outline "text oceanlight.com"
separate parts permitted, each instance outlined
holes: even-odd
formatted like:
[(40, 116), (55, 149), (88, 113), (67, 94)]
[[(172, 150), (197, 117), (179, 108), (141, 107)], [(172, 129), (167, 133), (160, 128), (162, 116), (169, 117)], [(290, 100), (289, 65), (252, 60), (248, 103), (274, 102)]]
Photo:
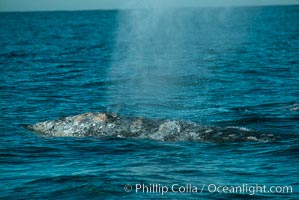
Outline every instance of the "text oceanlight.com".
[(286, 185), (279, 185), (271, 186), (255, 184), (255, 185), (244, 184), (238, 185), (228, 185), (206, 184), (197, 185), (191, 184), (174, 184), (170, 185), (156, 184), (136, 184), (132, 185), (128, 184), (124, 186), (124, 190), (127, 192), (143, 193), (150, 194), (159, 194), (164, 195), (168, 193), (176, 193), (180, 194), (187, 193), (207, 193), (240, 194), (247, 194), (251, 195), (260, 194), (292, 194), (293, 190), (292, 186)]

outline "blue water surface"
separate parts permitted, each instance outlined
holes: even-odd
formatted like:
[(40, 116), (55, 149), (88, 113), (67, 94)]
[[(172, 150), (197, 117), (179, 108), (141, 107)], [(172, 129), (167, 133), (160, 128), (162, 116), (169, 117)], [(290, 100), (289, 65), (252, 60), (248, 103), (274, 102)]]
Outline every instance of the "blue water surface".
[[(97, 11), (0, 13), (0, 199), (138, 199), (142, 198), (207, 199), (299, 199), (299, 193), (299, 10), (298, 6), (280, 7), (258, 7), (244, 8), (184, 9), (176, 11), (175, 18), (159, 17), (160, 26), (149, 26), (141, 35), (127, 34), (125, 30), (136, 30), (123, 20), (134, 11)], [(236, 143), (161, 142), (148, 140), (119, 138), (96, 138), (44, 137), (26, 130), (22, 125), (78, 114), (86, 112), (114, 112), (121, 116), (141, 116), (148, 118), (188, 120), (210, 126), (235, 126), (279, 136), (276, 141)], [(253, 195), (249, 192), (229, 193), (208, 192), (208, 184), (233, 186), (244, 185), (289, 186), (293, 188), (292, 193), (257, 193)], [(186, 192), (179, 193), (169, 192), (165, 194), (135, 190), (135, 184), (158, 184), (166, 186), (191, 184), (198, 187), (198, 193)], [(133, 189), (130, 193), (123, 189), (126, 184), (132, 185)]]

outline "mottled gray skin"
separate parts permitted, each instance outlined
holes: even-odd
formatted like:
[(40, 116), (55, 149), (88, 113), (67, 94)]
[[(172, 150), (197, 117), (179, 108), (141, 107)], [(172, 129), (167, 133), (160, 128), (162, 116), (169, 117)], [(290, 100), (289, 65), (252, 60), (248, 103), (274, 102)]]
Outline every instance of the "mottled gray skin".
[(202, 126), (192, 122), (163, 120), (157, 120), (138, 118), (123, 118), (105, 113), (87, 113), (79, 115), (73, 116), (55, 120), (42, 122), (27, 126), (28, 129), (39, 133), (46, 136), (59, 137), (84, 137), (88, 136), (101, 137), (114, 137), (131, 138), (150, 139), (164, 141), (191, 141), (214, 142), (243, 142), (250, 141), (254, 142), (275, 140), (276, 138), (271, 134), (261, 134), (244, 128), (234, 127), (224, 127), (226, 128)]

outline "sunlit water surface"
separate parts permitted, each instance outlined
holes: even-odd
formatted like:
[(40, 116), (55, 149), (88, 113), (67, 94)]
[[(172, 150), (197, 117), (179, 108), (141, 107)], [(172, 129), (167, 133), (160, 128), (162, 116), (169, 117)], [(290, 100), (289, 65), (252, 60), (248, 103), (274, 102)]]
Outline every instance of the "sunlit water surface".
[[(297, 199), (299, 195), (299, 138), (299, 19), (299, 6), (287, 7), (268, 7), (196, 10), (183, 10), (176, 13), (178, 19), (188, 19), (188, 23), (178, 20), (178, 25), (169, 26), (169, 18), (162, 18), (161, 26), (148, 26), (155, 30), (148, 35), (138, 35), (125, 41), (135, 33), (119, 36), (128, 28), (122, 17), (129, 14), (115, 11), (21, 13), (0, 13), (0, 146), (0, 199), (108, 199), (160, 198), (162, 194), (125, 192), (124, 184), (142, 184), (181, 185), (192, 184), (200, 188), (203, 184), (234, 185), (289, 185), (293, 187), (293, 194), (210, 194), (206, 187), (203, 193), (166, 193), (164, 197), (178, 198), (237, 199), (262, 199), (266, 197), (281, 199)], [(187, 142), (162, 142), (150, 140), (117, 138), (75, 137), (57, 138), (40, 136), (25, 129), (21, 125), (88, 112), (107, 112), (116, 113), (121, 116), (141, 116), (152, 119), (164, 119), (192, 121), (200, 124), (223, 127), (230, 126), (242, 127), (263, 133), (281, 136), (279, 140), (264, 142), (231, 143)], [(166, 30), (158, 30), (164, 23)], [(181, 32), (170, 34), (181, 28)]]

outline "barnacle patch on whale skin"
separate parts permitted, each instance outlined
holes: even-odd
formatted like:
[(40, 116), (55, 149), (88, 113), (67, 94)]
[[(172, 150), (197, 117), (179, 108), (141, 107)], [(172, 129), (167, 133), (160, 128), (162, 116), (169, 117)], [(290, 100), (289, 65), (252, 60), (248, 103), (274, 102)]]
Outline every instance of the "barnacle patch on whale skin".
[(108, 118), (107, 114), (103, 113), (97, 113), (99, 114), (94, 114), (96, 115), (92, 118), (96, 121), (99, 122), (105, 122), (109, 119)]

